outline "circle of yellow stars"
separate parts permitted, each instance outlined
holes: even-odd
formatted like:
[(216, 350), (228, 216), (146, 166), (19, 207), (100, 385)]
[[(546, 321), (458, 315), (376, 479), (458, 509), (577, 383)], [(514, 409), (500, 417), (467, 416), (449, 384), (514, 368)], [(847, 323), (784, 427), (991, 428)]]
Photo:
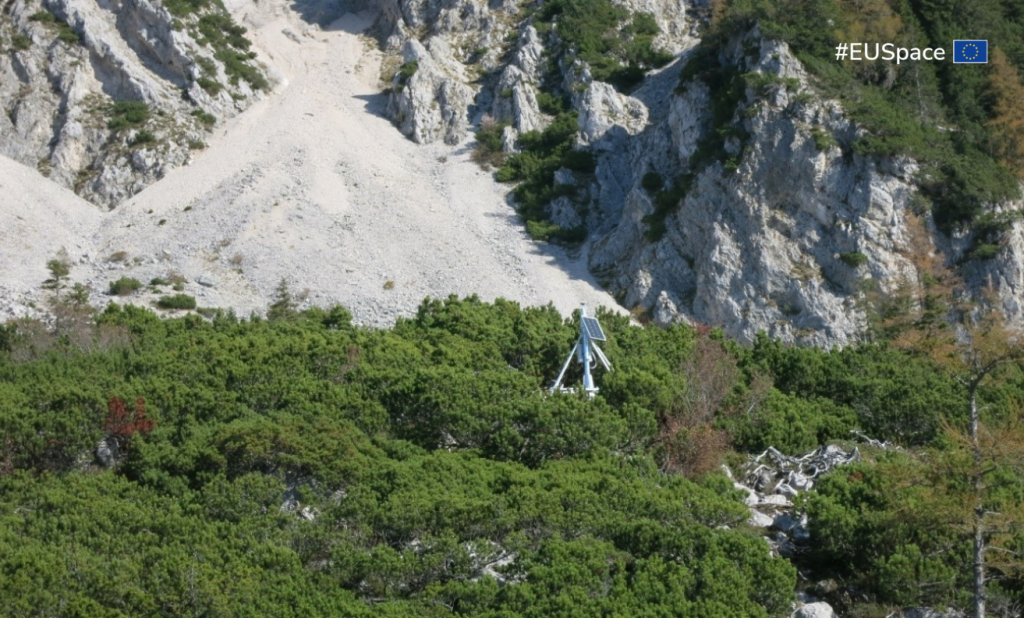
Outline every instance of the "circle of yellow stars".
[[(962, 51), (965, 59), (971, 61), (976, 60), (980, 52), (978, 46), (972, 43), (969, 43), (964, 46)], [(973, 48), (973, 55), (968, 55), (968, 48)]]

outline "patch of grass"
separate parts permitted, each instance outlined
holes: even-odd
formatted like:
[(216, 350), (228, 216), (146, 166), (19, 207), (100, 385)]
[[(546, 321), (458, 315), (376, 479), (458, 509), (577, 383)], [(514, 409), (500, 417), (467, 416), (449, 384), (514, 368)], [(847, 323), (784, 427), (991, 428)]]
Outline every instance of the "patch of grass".
[(124, 251), (118, 251), (113, 253), (106, 258), (106, 262), (113, 263), (126, 262), (129, 256), (128, 252)]
[(143, 284), (138, 279), (127, 277), (122, 277), (117, 280), (109, 283), (108, 294), (112, 296), (127, 296), (132, 294), (142, 288)]
[(393, 280), (387, 280), (383, 285), (383, 289), (386, 290), (390, 290), (394, 289), (396, 284)]
[(179, 292), (183, 291), (187, 280), (184, 276), (177, 272), (173, 272), (168, 274), (167, 279), (170, 283), (174, 291)]
[(775, 74), (753, 71), (742, 75), (745, 84), (758, 95), (766, 95), (774, 86), (781, 86), (796, 91), (799, 86), (799, 80), (794, 78), (783, 78)]
[(30, 37), (20, 33), (16, 33), (11, 38), (11, 44), (14, 49), (20, 51), (26, 51), (31, 47), (32, 41)]
[(152, 279), (151, 280), (149, 285), (154, 286), (166, 286), (170, 283), (164, 278), (157, 277)]
[(175, 310), (192, 310), (196, 308), (196, 299), (192, 296), (185, 294), (174, 294), (176, 295), (163, 296), (159, 298), (156, 304), (160, 309)]

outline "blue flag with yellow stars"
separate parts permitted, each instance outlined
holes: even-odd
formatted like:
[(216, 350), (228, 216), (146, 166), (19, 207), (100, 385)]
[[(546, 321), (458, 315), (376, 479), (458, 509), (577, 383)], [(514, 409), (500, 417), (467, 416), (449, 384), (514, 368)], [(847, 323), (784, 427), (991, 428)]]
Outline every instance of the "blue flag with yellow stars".
[(954, 40), (953, 63), (987, 63), (988, 51), (988, 45), (987, 40)]

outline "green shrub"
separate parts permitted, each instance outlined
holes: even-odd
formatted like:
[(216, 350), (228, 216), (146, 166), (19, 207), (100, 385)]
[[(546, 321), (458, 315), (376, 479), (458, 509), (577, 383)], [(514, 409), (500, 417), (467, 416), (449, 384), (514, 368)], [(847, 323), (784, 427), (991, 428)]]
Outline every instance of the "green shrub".
[(399, 85), (404, 86), (408, 81), (417, 71), (419, 67), (418, 62), (414, 60), (405, 63), (401, 65), (397, 73)]
[(117, 296), (129, 296), (143, 287), (142, 283), (138, 279), (127, 277), (122, 277), (117, 280), (109, 283), (108, 295)]
[(823, 129), (816, 127), (810, 132), (816, 148), (820, 151), (825, 152), (838, 146), (838, 142), (830, 133)]
[(979, 243), (968, 255), (970, 259), (983, 260), (988, 260), (996, 258), (1002, 251), (1002, 246), (994, 243)]
[(868, 259), (867, 256), (860, 252), (854, 251), (856, 252), (841, 253), (838, 258), (848, 266), (855, 269), (867, 263)]
[(253, 88), (257, 90), (265, 90), (270, 84), (259, 69), (251, 64), (247, 54), (225, 48), (216, 52), (214, 56), (224, 64), (225, 72), (229, 77), (230, 82), (237, 85), (240, 79), (245, 81)]
[(156, 136), (151, 132), (147, 130), (138, 130), (131, 140), (131, 146), (138, 146), (155, 143), (157, 140)]
[[(245, 37), (247, 29), (234, 21), (230, 15), (225, 12), (204, 13), (198, 21), (197, 26), (201, 41), (209, 44), (218, 49), (223, 49), (229, 46), (237, 50), (247, 52), (251, 46), (251, 42)], [(250, 59), (247, 55), (246, 59)]]
[(502, 166), (507, 158), (503, 148), (503, 135), (508, 123), (496, 123), (492, 121), (484, 121), (476, 133), (476, 145), (472, 154), (472, 159), (486, 169)]
[(150, 116), (150, 110), (147, 104), (142, 101), (120, 101), (114, 103), (110, 108), (109, 112), (112, 117), (107, 124), (108, 128), (114, 131), (119, 131), (131, 127), (139, 126), (147, 122)]
[(41, 10), (30, 15), (29, 20), (32, 21), (47, 24), (55, 24), (57, 20), (54, 14), (46, 10)]
[(58, 27), (58, 39), (70, 45), (76, 45), (82, 42), (79, 34), (68, 24), (61, 22)]
[(167, 280), (163, 278), (158, 277), (151, 279), (150, 284), (152, 286), (165, 286), (171, 284)]
[(661, 175), (656, 172), (648, 172), (642, 177), (641, 185), (648, 193), (655, 194), (662, 190), (665, 184), (664, 179)]
[(209, 128), (214, 126), (216, 122), (216, 117), (213, 115), (202, 110), (195, 110), (190, 114), (194, 117), (202, 124), (206, 127)]
[(160, 297), (157, 302), (157, 306), (162, 309), (175, 310), (191, 310), (196, 308), (196, 301), (194, 297), (186, 294), (177, 294), (173, 295)]
[(690, 190), (696, 177), (693, 173), (688, 173), (676, 178), (670, 187), (665, 187), (662, 180), (663, 188), (654, 193), (652, 201), (654, 206), (653, 212), (642, 219), (647, 226), (646, 237), (651, 242), (659, 242), (667, 231), (666, 222), (667, 217), (675, 212)]
[(164, 5), (171, 14), (176, 17), (185, 17), (197, 13), (201, 10), (210, 7), (210, 0), (164, 0)]
[(545, 91), (540, 91), (536, 93), (536, 98), (540, 111), (549, 115), (556, 116), (566, 111), (569, 107), (564, 98)]
[(195, 80), (197, 84), (206, 92), (212, 96), (217, 96), (223, 90), (223, 86), (215, 80), (204, 76), (202, 76)]

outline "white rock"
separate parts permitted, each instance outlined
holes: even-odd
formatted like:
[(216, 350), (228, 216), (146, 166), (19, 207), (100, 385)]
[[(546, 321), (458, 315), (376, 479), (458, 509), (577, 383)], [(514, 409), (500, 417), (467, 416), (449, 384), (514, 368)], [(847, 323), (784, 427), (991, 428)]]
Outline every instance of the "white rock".
[(747, 521), (748, 525), (760, 528), (767, 528), (771, 526), (774, 521), (772, 517), (752, 508), (751, 513)]
[(763, 497), (760, 504), (770, 506), (787, 507), (791, 507), (792, 505), (791, 501), (783, 495), (777, 494), (771, 494)]
[(796, 610), (791, 616), (791, 618), (838, 618), (831, 606), (824, 602), (818, 602), (804, 605)]

